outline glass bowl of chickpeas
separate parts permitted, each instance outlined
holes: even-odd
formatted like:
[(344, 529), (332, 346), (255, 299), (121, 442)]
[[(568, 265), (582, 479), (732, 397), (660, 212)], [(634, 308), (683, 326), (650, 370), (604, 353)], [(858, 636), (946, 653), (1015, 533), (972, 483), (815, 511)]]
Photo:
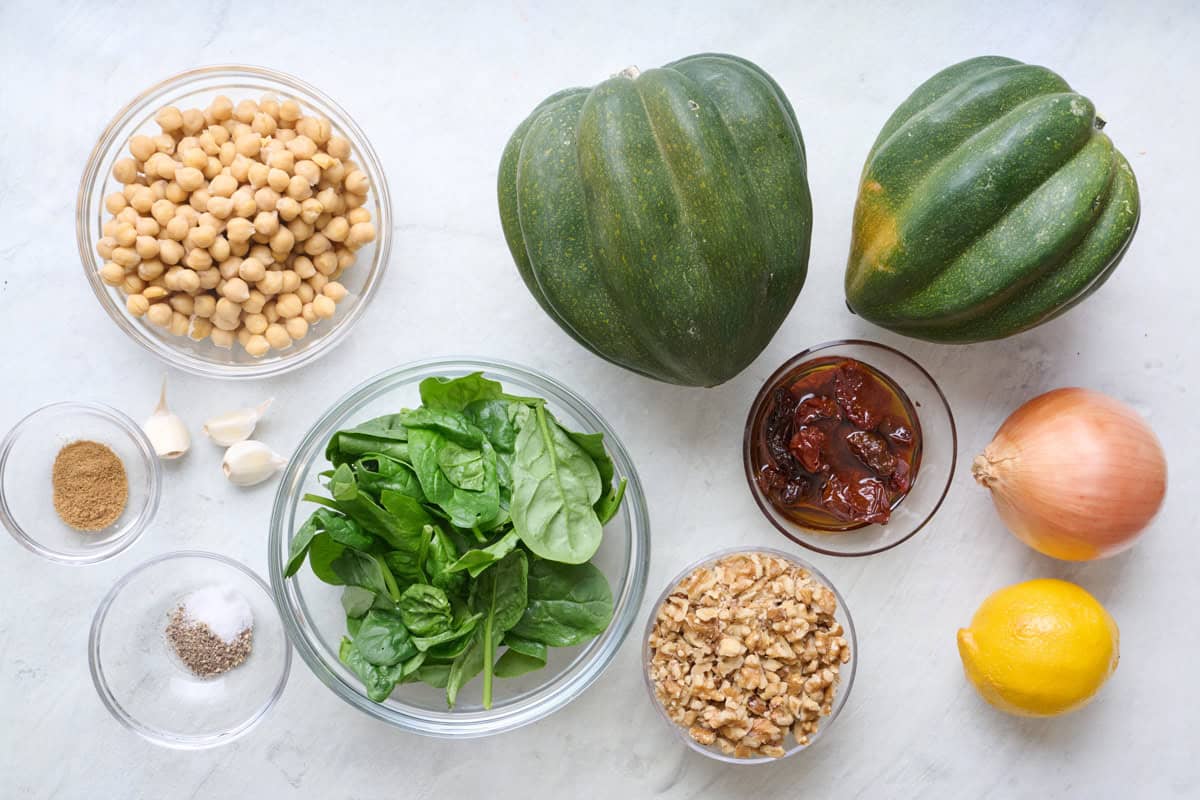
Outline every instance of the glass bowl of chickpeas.
[(376, 292), (389, 259), (391, 219), (390, 198), (380, 162), (358, 125), (326, 94), (289, 75), (255, 66), (214, 66), (187, 71), (152, 86), (126, 105), (106, 128), (91, 155), (80, 186), (77, 208), (77, 239), (86, 276), (110, 318), (137, 343), (173, 366), (210, 377), (265, 377), (291, 370), (329, 351), (348, 333)]

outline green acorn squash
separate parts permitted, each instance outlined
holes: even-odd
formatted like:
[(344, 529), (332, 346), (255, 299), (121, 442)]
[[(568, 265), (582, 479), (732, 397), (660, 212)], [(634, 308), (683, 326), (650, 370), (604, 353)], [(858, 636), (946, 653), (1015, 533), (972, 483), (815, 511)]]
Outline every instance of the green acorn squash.
[(1030, 328), (1061, 314), (1093, 293), (1114, 271), (1134, 235), (1139, 216), (1138, 187), (1131, 167), (1103, 132), (1092, 103), (1051, 70), (999, 57), (980, 57), (946, 68), (918, 88), (889, 118), (868, 156), (861, 180), (845, 282), (847, 302), (852, 311), (884, 327), (912, 337), (941, 342), (966, 342), (1002, 338)]
[(549, 97), (515, 130), (502, 156), (498, 184), (500, 216), (509, 247), (524, 283), (547, 314), (580, 343), (611, 362), (656, 379), (684, 385), (713, 386), (732, 378), (763, 350), (795, 302), (806, 276), (812, 219), (802, 135), (789, 102), (771, 77), (750, 62), (730, 55), (703, 54), (640, 73), (631, 68), (594, 87), (567, 89)]

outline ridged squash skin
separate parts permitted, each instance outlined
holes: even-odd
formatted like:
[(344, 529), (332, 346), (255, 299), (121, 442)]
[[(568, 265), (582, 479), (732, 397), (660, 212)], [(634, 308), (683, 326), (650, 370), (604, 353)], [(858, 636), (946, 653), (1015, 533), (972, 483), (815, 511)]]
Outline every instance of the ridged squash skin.
[(1049, 69), (989, 55), (946, 68), (918, 88), (892, 115), (875, 141), (862, 174), (845, 281), (846, 299), (851, 310), (876, 324), (908, 336), (938, 342), (969, 342), (1007, 337), (1058, 316), (1093, 293), (1116, 268), (1134, 234), (1139, 218), (1139, 192), (1131, 166), (1102, 131), (1093, 104)]
[(753, 63), (731, 55), (701, 54), (641, 73), (629, 69), (594, 87), (566, 89), (545, 99), (513, 133), (501, 160), (498, 183), (500, 215), (508, 245), (523, 280), (539, 304), (568, 333), (593, 352), (614, 363), (653, 378), (682, 385), (713, 386), (734, 377), (762, 351), (792, 307), (806, 277), (812, 220), (803, 141), (793, 110), (777, 84)]

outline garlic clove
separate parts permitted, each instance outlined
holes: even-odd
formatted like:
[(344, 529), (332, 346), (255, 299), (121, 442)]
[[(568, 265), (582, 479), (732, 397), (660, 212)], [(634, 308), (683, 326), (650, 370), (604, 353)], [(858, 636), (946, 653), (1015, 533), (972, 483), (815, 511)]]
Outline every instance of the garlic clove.
[(166, 386), (166, 379), (164, 375), (159, 401), (152, 415), (143, 423), (142, 427), (159, 457), (163, 459), (175, 459), (184, 455), (190, 449), (190, 435), (182, 419), (168, 409), (165, 396)]
[(222, 464), (222, 470), (229, 481), (236, 485), (246, 487), (255, 485), (269, 478), (286, 464), (287, 460), (263, 443), (255, 440), (244, 440), (231, 445), (226, 452)]
[(269, 398), (256, 407), (240, 409), (216, 416), (206, 422), (202, 429), (204, 434), (218, 445), (228, 447), (234, 444), (248, 439), (253, 434), (257, 424), (272, 403), (273, 398)]

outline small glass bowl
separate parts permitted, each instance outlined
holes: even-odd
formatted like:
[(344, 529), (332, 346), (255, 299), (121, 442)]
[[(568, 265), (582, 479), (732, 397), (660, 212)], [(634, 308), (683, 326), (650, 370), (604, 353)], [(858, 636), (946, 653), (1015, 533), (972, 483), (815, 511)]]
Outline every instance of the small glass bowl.
[[(742, 765), (774, 763), (808, 749), (827, 733), (847, 701), (854, 683), (858, 659), (858, 645), (853, 620), (843, 597), (831, 581), (813, 565), (791, 553), (768, 547), (751, 547), (739, 546), (721, 550), (708, 555), (686, 567), (670, 580), (652, 607), (643, 636), (642, 670), (643, 681), (651, 700), (661, 717), (689, 748), (706, 756), (726, 763)], [(850, 660), (841, 666), (831, 714), (821, 719), (816, 732), (810, 737), (808, 744), (800, 744), (789, 734), (792, 746), (780, 757), (739, 758), (727, 755), (715, 746), (702, 745), (690, 736), (687, 730), (671, 720), (655, 692), (649, 672), (652, 655), (649, 642), (660, 608), (680, 583), (695, 571), (732, 555), (759, 553), (780, 558), (801, 567), (834, 593), (837, 600), (835, 619), (842, 627), (850, 646)]]
[[(420, 362), (379, 374), (350, 392), (316, 422), (299, 445), (282, 476), (272, 515), (268, 557), (271, 581), (286, 630), (304, 663), (339, 697), (366, 714), (406, 731), (442, 738), (472, 738), (498, 734), (541, 719), (565, 706), (593, 683), (613, 659), (634, 622), (644, 593), (649, 559), (649, 520), (643, 490), (632, 460), (616, 434), (594, 408), (564, 385), (530, 369), (506, 362), (472, 358), (453, 358)], [(617, 514), (605, 527), (602, 545), (591, 561), (607, 576), (614, 599), (613, 617), (606, 631), (582, 646), (550, 649), (548, 667), (516, 678), (496, 680), (492, 708), (483, 709), (479, 678), (462, 688), (455, 709), (447, 710), (444, 690), (417, 683), (399, 686), (385, 703), (369, 700), (359, 680), (340, 662), (337, 650), (347, 627), (339, 590), (318, 580), (306, 563), (293, 578), (283, 578), (292, 536), (316, 507), (300, 500), (306, 492), (326, 493), (317, 476), (328, 467), (323, 454), (329, 438), (336, 431), (380, 415), (419, 405), (418, 383), (431, 376), (457, 377), (479, 371), (501, 383), (509, 394), (544, 397), (561, 422), (574, 430), (602, 432), (618, 476), (628, 479), (625, 497)]]
[[(290, 671), (291, 651), (267, 584), (244, 565), (218, 554), (183, 550), (162, 555), (140, 565), (118, 581), (102, 601), (94, 616), (89, 639), (89, 664), (93, 682), (102, 702), (119, 722), (155, 744), (178, 749), (203, 749), (228, 743), (245, 734), (264, 717), (283, 692)], [(247, 600), (253, 615), (252, 651), (245, 662), (223, 674), (208, 678), (196, 677), (178, 660), (164, 634), (170, 615), (190, 592), (215, 584), (232, 587)]]
[[(161, 465), (150, 442), (139, 426), (119, 411), (99, 403), (61, 402), (42, 407), (18, 422), (0, 443), (0, 520), (18, 542), (35, 553), (56, 562), (77, 565), (93, 564), (114, 557), (137, 541), (156, 513), (161, 489)], [(51, 476), (54, 460), (62, 447), (77, 440), (92, 440), (108, 446), (123, 461), (128, 483), (128, 500), (120, 517), (110, 527), (94, 532), (78, 531), (65, 524), (55, 511)]]
[[(381, 281), (389, 259), (391, 235), (391, 203), (383, 167), (363, 132), (344, 110), (321, 91), (290, 75), (260, 67), (228, 65), (204, 67), (178, 74), (147, 89), (125, 106), (111, 121), (92, 152), (81, 181), (77, 203), (76, 233), (84, 272), (102, 306), (115, 323), (138, 344), (164, 361), (194, 374), (222, 378), (254, 378), (281, 374), (311, 361), (334, 348), (361, 317)], [(334, 132), (348, 139), (352, 146), (351, 158), (368, 177), (371, 190), (367, 199), (377, 233), (377, 240), (357, 251), (357, 261), (339, 279), (349, 292), (338, 305), (335, 316), (311, 327), (309, 334), (286, 349), (255, 359), (236, 344), (229, 351), (215, 346), (208, 338), (200, 342), (174, 335), (128, 313), (123, 292), (104, 283), (98, 273), (103, 263), (95, 249), (104, 221), (111, 216), (104, 208), (104, 197), (122, 187), (111, 175), (115, 161), (126, 156), (129, 139), (137, 133), (160, 134), (153, 117), (162, 106), (206, 107), (216, 94), (225, 94), (235, 102), (248, 98), (257, 100), (265, 93), (296, 100), (305, 114), (317, 114), (330, 120)]]
[[(865, 556), (885, 551), (910, 539), (930, 521), (942, 504), (952, 481), (956, 464), (957, 438), (955, 423), (948, 402), (932, 376), (914, 360), (892, 348), (866, 340), (845, 340), (820, 344), (799, 353), (780, 366), (764, 383), (751, 407), (744, 432), (743, 454), (746, 477), (752, 494), (762, 513), (786, 537), (806, 548), (826, 555), (843, 556)], [(894, 381), (905, 393), (916, 410), (921, 430), (921, 456), (916, 478), (910, 490), (894, 509), (887, 524), (872, 524), (846, 531), (822, 531), (801, 526), (780, 513), (763, 493), (755, 478), (752, 435), (754, 421), (778, 380), (805, 362), (818, 357), (836, 357), (856, 359), (875, 368)]]

